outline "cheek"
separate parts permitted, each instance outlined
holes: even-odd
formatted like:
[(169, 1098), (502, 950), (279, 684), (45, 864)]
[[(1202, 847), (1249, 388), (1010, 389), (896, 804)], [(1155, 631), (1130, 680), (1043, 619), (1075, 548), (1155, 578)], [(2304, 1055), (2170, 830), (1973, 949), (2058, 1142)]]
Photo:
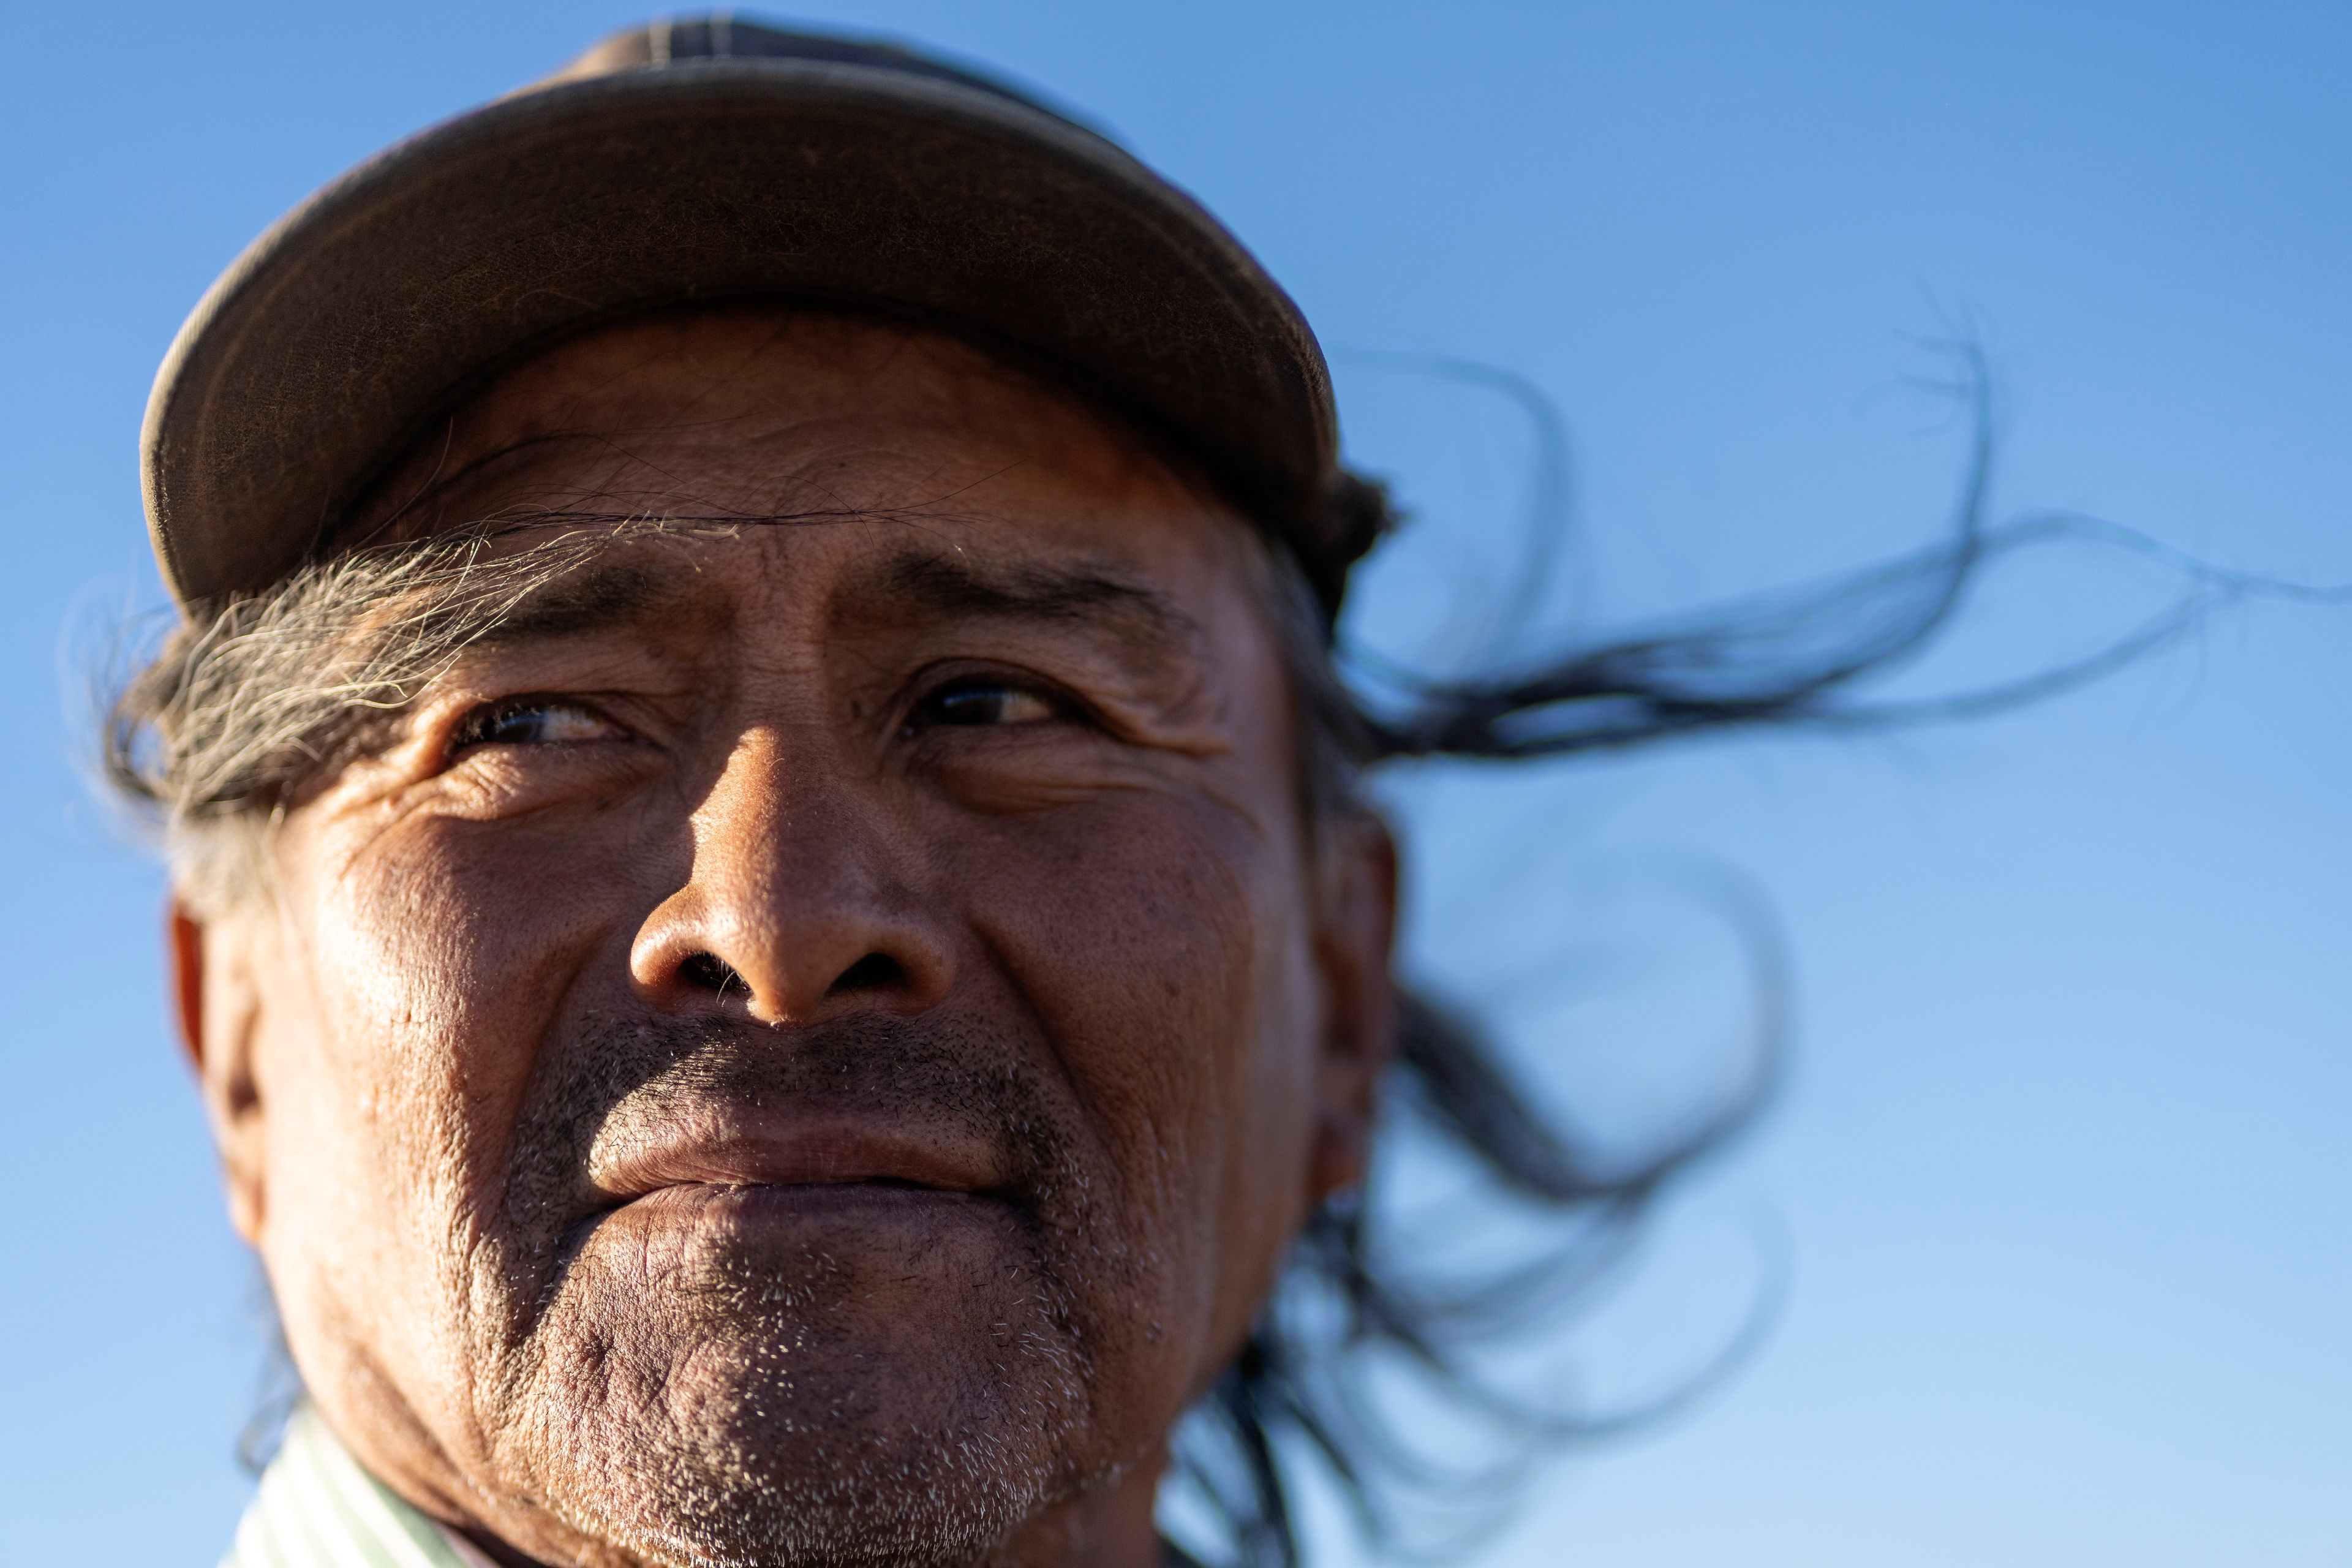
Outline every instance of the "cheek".
[(447, 1237), (478, 1232), (494, 1208), (517, 1116), (551, 1025), (583, 973), (618, 942), (631, 879), (614, 873), (629, 858), (627, 846), (534, 843), (532, 836), (461, 821), (417, 816), (359, 838), (341, 855), (323, 843), (315, 863), (333, 868), (298, 918), (310, 941), (312, 971), (333, 993), (320, 996), (342, 1075), (366, 1088), (352, 1132), (401, 1196), (399, 1210), (430, 1222), (445, 1259)]
[(1153, 1324), (1185, 1352), (1175, 1373), (1196, 1383), (1235, 1348), (1273, 1262), (1299, 1216), (1308, 1142), (1314, 1001), (1292, 846), (1205, 798), (1138, 794), (1112, 797), (1082, 808), (989, 824), (960, 847), (950, 883), (964, 890), (976, 927), (1052, 1044), (1085, 1114), (1109, 1190), (1101, 1196), (1152, 1296)]

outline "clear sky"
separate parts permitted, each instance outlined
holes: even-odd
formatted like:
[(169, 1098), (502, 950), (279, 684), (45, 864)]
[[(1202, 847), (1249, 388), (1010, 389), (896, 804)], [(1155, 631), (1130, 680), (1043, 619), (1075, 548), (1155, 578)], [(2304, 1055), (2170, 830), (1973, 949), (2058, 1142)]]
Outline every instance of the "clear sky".
[[(1740, 1319), (1759, 1251), (1786, 1260), (1786, 1301), (1758, 1357), (1683, 1420), (1549, 1468), (1481, 1563), (1838, 1568), (2346, 1568), (2352, 1557), (2352, 610), (2228, 608), (2189, 644), (2032, 713), (1901, 739), (1721, 741), (1523, 780), (1429, 774), (1396, 783), (1412, 852), (1413, 967), (1490, 1010), (1569, 1104), (1635, 1113), (1703, 1067), (1737, 1000), (1681, 888), (1741, 875), (1774, 899), (1800, 968), (1801, 1054), (1772, 1121), (1688, 1192), (1610, 1309), (1555, 1350), (1601, 1401), (1669, 1386)], [(1570, 432), (1575, 531), (1553, 624), (1591, 631), (1895, 553), (1940, 527), (1962, 456), (1958, 434), (1916, 383), (1939, 367), (1922, 342), (1968, 327), (1990, 347), (2004, 397), (1999, 512), (2080, 507), (2219, 563), (2306, 582), (2352, 581), (2352, 9), (2329, 4), (1449, 4), (874, 0), (796, 14), (932, 41), (1079, 105), (1223, 215), (1299, 299), (1339, 360), (1353, 452), (1395, 478), (1419, 521), (1370, 584), (1358, 637), (1425, 652), (1453, 634), (1440, 601), (1505, 584), (1530, 448), (1508, 404), (1381, 355), (1457, 355), (1520, 374), (1553, 400)], [(604, 1), (0, 4), (0, 467), (15, 552), (0, 576), (4, 950), (16, 998), (1, 1037), (0, 1152), (12, 1176), (0, 1301), (0, 1556), (124, 1567), (211, 1562), (247, 1489), (230, 1452), (260, 1366), (257, 1275), (225, 1226), (194, 1096), (163, 1029), (156, 949), (161, 882), (85, 789), (81, 683), (94, 636), (159, 597), (141, 527), (133, 449), (148, 380), (181, 316), (243, 243), (307, 191), (396, 136), (541, 73), (635, 10)], [(1936, 679), (2029, 667), (2123, 626), (2161, 584), (2116, 559), (2063, 550), (1999, 575)]]

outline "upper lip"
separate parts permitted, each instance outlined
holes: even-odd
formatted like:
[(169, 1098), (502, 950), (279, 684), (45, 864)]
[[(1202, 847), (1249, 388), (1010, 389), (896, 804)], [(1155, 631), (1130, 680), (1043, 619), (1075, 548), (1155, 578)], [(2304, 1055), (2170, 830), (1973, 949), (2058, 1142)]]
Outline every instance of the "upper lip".
[(717, 1109), (663, 1116), (659, 1121), (625, 1129), (608, 1127), (590, 1156), (593, 1184), (612, 1202), (623, 1203), (667, 1187), (693, 1184), (784, 1186), (883, 1183), (960, 1193), (984, 1193), (1003, 1185), (1003, 1172), (986, 1146), (964, 1133), (937, 1128), (879, 1125), (864, 1119), (768, 1115)]

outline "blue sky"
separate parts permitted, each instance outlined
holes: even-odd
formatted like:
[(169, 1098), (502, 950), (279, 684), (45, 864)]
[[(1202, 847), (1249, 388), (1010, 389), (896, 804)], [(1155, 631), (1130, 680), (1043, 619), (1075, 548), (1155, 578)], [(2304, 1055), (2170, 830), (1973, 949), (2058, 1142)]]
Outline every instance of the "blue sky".
[[(2219, 612), (2196, 638), (2090, 691), (1991, 722), (1892, 738), (1728, 741), (1506, 779), (1436, 770), (1393, 781), (1411, 852), (1412, 964), (1490, 1012), (1570, 1105), (1638, 1110), (1703, 1068), (1738, 999), (1682, 888), (1696, 874), (1741, 876), (1776, 901), (1800, 970), (1802, 1038), (1790, 1088), (1768, 1127), (1691, 1188), (1608, 1310), (1550, 1350), (1598, 1397), (1638, 1397), (1700, 1361), (1748, 1300), (1759, 1248), (1786, 1258), (1786, 1301), (1757, 1359), (1685, 1419), (1554, 1466), (1479, 1563), (1956, 1568), (2352, 1564), (2352, 984), (2351, 614), (2263, 603)], [(1942, 524), (1963, 447), (1933, 396), (1934, 338), (1973, 331), (1999, 368), (2003, 435), (1997, 510), (2081, 508), (2223, 564), (2306, 583), (2352, 580), (2352, 12), (2340, 4), (1548, 5), (877, 3), (793, 14), (931, 41), (1039, 85), (1108, 125), (1223, 215), (1302, 301), (1339, 363), (1352, 450), (1396, 481), (1419, 520), (1370, 580), (1358, 636), (1410, 651), (1443, 647), (1453, 608), (1507, 584), (1530, 447), (1507, 403), (1381, 356), (1458, 355), (1522, 375), (1556, 404), (1570, 435), (1573, 529), (1552, 627), (1599, 630), (1897, 552)], [(224, 1543), (246, 1488), (229, 1455), (258, 1370), (257, 1279), (222, 1220), (194, 1102), (160, 1020), (158, 878), (83, 784), (81, 669), (103, 628), (158, 597), (139, 518), (133, 447), (147, 382), (182, 314), (246, 240), (308, 190), (394, 137), (546, 70), (635, 10), (600, 4), (7, 4), (0, 86), (0, 476), (16, 517), (0, 595), (6, 900), (0, 920), (18, 998), (1, 1038), (0, 1146), (16, 1173), (0, 1318), (0, 1534), (26, 1562), (206, 1563)], [(2061, 550), (2003, 572), (1927, 679), (1965, 680), (2063, 655), (2125, 624), (2162, 585), (2119, 559)]]

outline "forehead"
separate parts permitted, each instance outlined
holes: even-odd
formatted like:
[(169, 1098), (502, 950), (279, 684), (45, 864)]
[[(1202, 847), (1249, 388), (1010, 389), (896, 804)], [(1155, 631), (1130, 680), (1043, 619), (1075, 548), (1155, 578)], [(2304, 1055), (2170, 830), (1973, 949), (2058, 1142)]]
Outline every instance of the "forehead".
[(500, 376), (425, 437), (378, 490), (352, 531), (359, 539), (416, 538), (462, 527), (544, 517), (656, 518), (710, 522), (844, 519), (878, 513), (988, 535), (998, 548), (1133, 556), (1245, 549), (1253, 531), (1189, 466), (1114, 416), (1023, 370), (940, 331), (824, 310), (772, 307), (711, 310), (627, 322), (572, 340)]

